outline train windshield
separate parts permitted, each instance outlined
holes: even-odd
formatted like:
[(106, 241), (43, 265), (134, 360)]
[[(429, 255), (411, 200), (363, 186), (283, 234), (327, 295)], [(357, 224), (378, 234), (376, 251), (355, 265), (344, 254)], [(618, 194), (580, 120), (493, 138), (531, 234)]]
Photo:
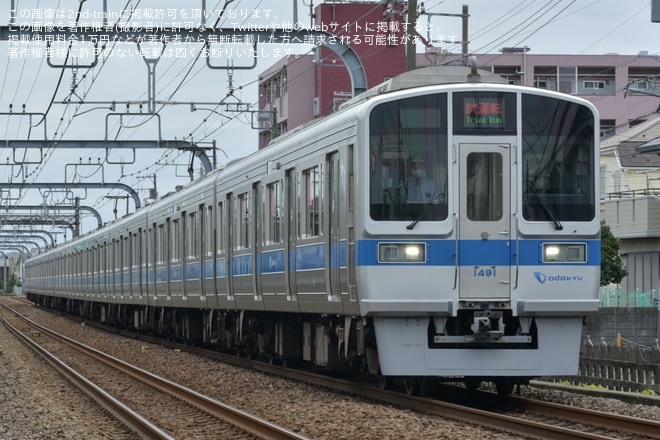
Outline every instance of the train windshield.
[(561, 221), (592, 221), (596, 214), (594, 158), (594, 126), (595, 122), (593, 113), (585, 106), (575, 103), (538, 95), (522, 94), (522, 168), (524, 185), (522, 189), (523, 205), (523, 217), (529, 221), (549, 221), (558, 229), (562, 228)]
[(435, 94), (404, 99), (382, 104), (374, 108), (370, 116), (370, 215), (373, 220), (384, 221), (439, 221), (447, 218), (447, 145), (448, 141), (447, 116), (447, 94)]

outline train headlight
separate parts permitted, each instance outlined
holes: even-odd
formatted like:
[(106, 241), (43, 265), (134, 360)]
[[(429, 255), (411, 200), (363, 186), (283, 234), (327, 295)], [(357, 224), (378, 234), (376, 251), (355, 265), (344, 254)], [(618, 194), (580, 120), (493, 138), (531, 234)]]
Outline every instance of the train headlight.
[(378, 243), (378, 263), (422, 263), (426, 261), (426, 243)]
[(543, 263), (582, 263), (586, 262), (586, 243), (543, 243), (542, 248)]

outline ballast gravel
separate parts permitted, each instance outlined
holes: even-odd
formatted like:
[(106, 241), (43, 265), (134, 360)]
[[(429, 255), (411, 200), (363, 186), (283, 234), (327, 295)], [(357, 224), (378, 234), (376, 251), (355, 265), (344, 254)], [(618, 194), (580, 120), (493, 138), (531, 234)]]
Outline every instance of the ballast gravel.
[[(481, 426), (467, 426), (460, 422), (335, 393), (253, 371), (246, 370), (176, 351), (109, 334), (41, 310), (8, 297), (1, 297), (1, 302), (7, 302), (32, 319), (79, 341), (226, 403), (264, 418), (312, 439), (376, 439), (381, 440), (456, 439), (477, 438), (486, 440), (522, 439)], [(51, 367), (16, 340), (4, 326), (0, 326), (0, 439), (119, 439), (136, 438), (110, 417), (102, 413), (90, 399), (75, 390)], [(585, 396), (562, 390), (522, 387), (523, 395), (580, 407), (656, 420), (660, 420), (660, 406), (624, 403), (619, 400)]]

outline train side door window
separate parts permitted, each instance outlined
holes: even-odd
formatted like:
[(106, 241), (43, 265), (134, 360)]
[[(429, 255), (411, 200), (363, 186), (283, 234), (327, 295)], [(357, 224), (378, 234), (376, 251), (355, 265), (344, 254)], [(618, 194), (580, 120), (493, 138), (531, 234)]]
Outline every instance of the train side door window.
[(203, 232), (202, 243), (204, 256), (208, 257), (213, 256), (214, 246), (214, 239), (215, 239), (213, 227), (213, 217), (214, 213), (213, 209), (213, 205), (210, 205), (205, 208), (203, 215), (201, 228)]
[(496, 153), (476, 152), (478, 153), (470, 153), (467, 158), (467, 218), (472, 221), (497, 221), (501, 219), (503, 215), (503, 205), (502, 156)]
[(122, 257), (121, 253), (122, 237), (118, 239), (113, 240), (113, 269), (114, 267), (113, 276), (113, 286), (115, 295), (121, 287), (121, 261)]
[(303, 203), (301, 203), (300, 234), (302, 238), (316, 237), (320, 234), (321, 204), (321, 176), (320, 167), (318, 166), (306, 170), (302, 173), (301, 198)]
[(138, 270), (139, 258), (140, 242), (141, 230), (139, 230), (138, 233), (131, 233), (129, 236), (129, 242), (130, 246), (129, 253), (129, 261), (126, 263), (129, 268), (129, 279), (131, 284), (137, 284), (138, 280)]
[(161, 224), (157, 226), (156, 233), (156, 264), (160, 265), (164, 264), (165, 260), (165, 251), (166, 247), (165, 236), (165, 224)]
[(218, 203), (215, 215), (216, 215), (216, 228), (217, 254), (219, 255), (224, 254), (225, 250), (225, 230), (224, 207), (224, 203), (222, 201)]
[(282, 243), (282, 231), (284, 216), (283, 201), (282, 186), (282, 182), (278, 180), (267, 185), (267, 208), (265, 214), (266, 217), (264, 223), (266, 225), (265, 238), (266, 244)]
[(249, 246), (249, 221), (251, 213), (250, 214), (249, 193), (244, 193), (237, 196), (237, 210), (235, 219), (236, 223), (235, 249), (247, 249)]
[(170, 262), (176, 262), (180, 261), (180, 237), (181, 239), (180, 223), (179, 219), (174, 219), (171, 223), (171, 238), (169, 242), (170, 246)]

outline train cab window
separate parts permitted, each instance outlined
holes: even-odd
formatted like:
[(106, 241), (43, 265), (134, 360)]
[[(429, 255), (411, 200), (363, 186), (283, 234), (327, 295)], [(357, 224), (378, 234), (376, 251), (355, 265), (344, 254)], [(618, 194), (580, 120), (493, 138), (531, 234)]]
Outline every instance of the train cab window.
[(303, 179), (301, 189), (301, 205), (300, 228), (301, 238), (314, 237), (318, 236), (320, 232), (321, 188), (321, 178), (320, 167), (316, 166), (303, 172)]
[(548, 97), (529, 94), (522, 94), (522, 169), (524, 183), (522, 196), (523, 208), (523, 219), (530, 221), (549, 221), (555, 223), (558, 228), (562, 221), (590, 221), (594, 219), (598, 209), (595, 197), (595, 159), (594, 155), (595, 129), (595, 120), (590, 108), (580, 104)]
[(446, 94), (436, 94), (398, 100), (378, 105), (372, 111), (369, 118), (370, 154), (368, 165), (370, 213), (372, 219), (378, 221), (441, 221), (447, 218), (448, 149), (447, 100)]
[(284, 213), (282, 187), (282, 181), (277, 181), (267, 185), (267, 197), (264, 224), (266, 225), (265, 234), (265, 243), (270, 244), (281, 243), (283, 239), (282, 230), (284, 218)]

